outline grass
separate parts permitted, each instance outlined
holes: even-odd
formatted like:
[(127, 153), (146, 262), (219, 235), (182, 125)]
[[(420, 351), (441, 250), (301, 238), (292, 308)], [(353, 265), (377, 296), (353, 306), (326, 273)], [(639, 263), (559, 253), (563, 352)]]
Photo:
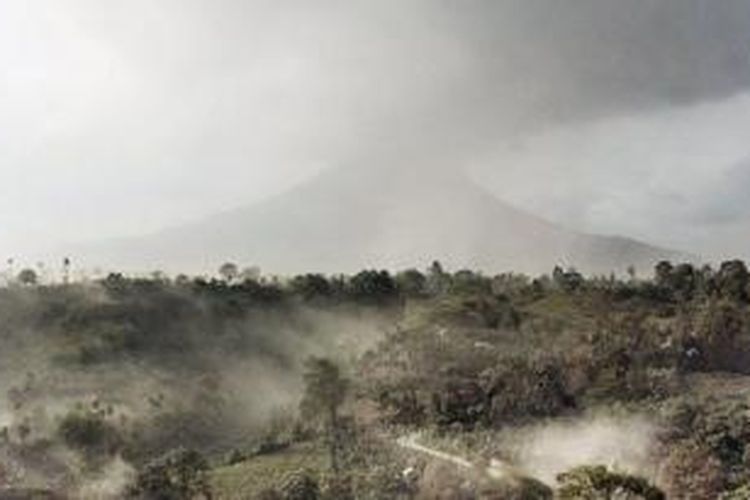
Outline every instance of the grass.
[(314, 472), (324, 471), (328, 466), (328, 456), (326, 450), (319, 443), (309, 442), (294, 445), (287, 449), (271, 454), (254, 457), (235, 465), (217, 468), (213, 470), (211, 480), (216, 500), (239, 500), (252, 499), (264, 489), (277, 487), (283, 479), (286, 474), (302, 469), (306, 469)]

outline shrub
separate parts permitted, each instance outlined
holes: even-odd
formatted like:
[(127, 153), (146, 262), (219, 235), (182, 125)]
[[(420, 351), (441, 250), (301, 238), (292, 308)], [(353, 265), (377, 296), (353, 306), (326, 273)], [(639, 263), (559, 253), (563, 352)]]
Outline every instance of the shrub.
[(105, 419), (103, 412), (90, 411), (76, 411), (68, 413), (60, 422), (57, 431), (58, 435), (69, 448), (82, 452), (90, 459), (113, 454), (119, 449), (122, 443), (122, 439), (117, 429)]
[(673, 447), (662, 464), (659, 481), (671, 498), (713, 499), (724, 488), (725, 477), (720, 460), (712, 454), (710, 449), (695, 443), (686, 442)]
[(135, 482), (128, 491), (130, 497), (146, 500), (179, 500), (199, 498), (211, 499), (211, 492), (206, 473), (208, 469), (208, 463), (200, 453), (191, 450), (177, 449), (149, 463), (138, 472)]
[(582, 466), (561, 474), (557, 478), (559, 485), (558, 497), (562, 500), (599, 499), (605, 500), (619, 498), (639, 498), (645, 500), (665, 500), (666, 496), (662, 491), (643, 478), (609, 471), (605, 466)]
[(275, 489), (271, 488), (268, 488), (261, 491), (255, 495), (254, 500), (283, 500), (283, 498), (279, 492)]
[(300, 470), (291, 473), (285, 476), (279, 488), (280, 496), (285, 500), (317, 500), (321, 497), (317, 481), (313, 475), (309, 472), (304, 470)]

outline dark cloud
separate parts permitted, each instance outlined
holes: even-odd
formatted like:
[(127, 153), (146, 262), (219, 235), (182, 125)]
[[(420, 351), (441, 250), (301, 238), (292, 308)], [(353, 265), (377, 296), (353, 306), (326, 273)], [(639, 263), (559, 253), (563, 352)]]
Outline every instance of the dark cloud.
[[(750, 3), (743, 0), (581, 0), (566, 2), (554, 0), (389, 1), (246, 2), (229, 0), (218, 3), (206, 0), (145, 2), (105, 8), (91, 0), (80, 3), (76, 18), (82, 29), (109, 43), (135, 65), (178, 94), (212, 91), (229, 80), (228, 98), (247, 105), (231, 83), (252, 80), (254, 72), (277, 71), (285, 64), (300, 71), (298, 81), (280, 81), (286, 101), (300, 94), (312, 100), (311, 110), (348, 123), (343, 128), (371, 136), (354, 144), (359, 151), (386, 141), (428, 155), (435, 149), (435, 140), (459, 152), (515, 130), (543, 126), (562, 121), (596, 117), (658, 106), (687, 105), (700, 100), (724, 98), (750, 85)], [(329, 146), (345, 149), (353, 137)]]

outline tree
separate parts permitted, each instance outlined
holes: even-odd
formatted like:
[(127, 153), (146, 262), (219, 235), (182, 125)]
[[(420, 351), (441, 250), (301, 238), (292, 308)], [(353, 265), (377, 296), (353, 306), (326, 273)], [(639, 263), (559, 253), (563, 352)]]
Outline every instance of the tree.
[(29, 268), (25, 268), (19, 272), (17, 278), (18, 282), (23, 285), (30, 286), (36, 285), (38, 282), (38, 275), (33, 269)]
[(690, 339), (695, 341), (701, 353), (707, 369), (714, 370), (742, 371), (747, 369), (747, 362), (750, 357), (750, 351), (745, 346), (748, 335), (748, 318), (744, 308), (737, 303), (727, 300), (711, 301), (697, 316), (694, 331), (695, 336)]
[(424, 294), (426, 290), (427, 280), (425, 276), (419, 271), (415, 269), (408, 269), (397, 274), (396, 278), (396, 282), (401, 293), (408, 297), (416, 297)]
[(666, 496), (663, 492), (642, 478), (613, 472), (602, 466), (582, 466), (561, 474), (557, 478), (560, 488), (557, 496), (562, 500), (599, 500), (622, 499), (665, 500)]
[(636, 281), (637, 277), (637, 271), (635, 266), (631, 264), (627, 267), (626, 272), (631, 283)]
[(68, 284), (70, 279), (70, 277), (71, 259), (69, 257), (65, 257), (64, 256), (62, 265), (63, 271), (63, 284)]
[(257, 266), (251, 266), (243, 269), (239, 276), (243, 281), (251, 281), (256, 282), (260, 281), (261, 277), (261, 269)]
[(710, 265), (704, 265), (698, 270), (696, 270), (696, 287), (698, 292), (700, 292), (702, 298), (710, 297), (716, 295), (717, 291), (717, 287), (714, 270), (712, 269)]
[(460, 270), (453, 274), (450, 285), (450, 289), (451, 293), (464, 294), (473, 294), (471, 293), (487, 294), (491, 293), (491, 281), (480, 274), (472, 271), (464, 269), (465, 270)]
[(333, 295), (334, 291), (332, 285), (324, 275), (320, 274), (306, 274), (296, 276), (291, 280), (290, 287), (292, 292), (307, 301), (312, 300), (318, 297), (329, 297)]
[(702, 272), (695, 269), (693, 265), (689, 263), (685, 263), (674, 265), (667, 261), (662, 261), (655, 267), (655, 284), (661, 291), (663, 297), (680, 302), (687, 302), (693, 300), (701, 290), (705, 291), (706, 287), (705, 278)]
[(339, 409), (345, 400), (349, 383), (341, 374), (338, 366), (330, 360), (325, 358), (312, 357), (307, 361), (304, 375), (305, 389), (301, 405), (302, 414), (312, 417), (324, 417), (332, 470), (337, 471), (339, 467), (338, 457), (340, 448), (339, 417)]
[(352, 295), (357, 299), (369, 301), (380, 302), (396, 296), (397, 286), (393, 279), (387, 271), (366, 270), (360, 272), (351, 279), (350, 288)]
[(121, 444), (121, 437), (116, 428), (106, 421), (104, 412), (92, 411), (80, 412), (76, 411), (68, 414), (62, 419), (57, 430), (58, 435), (69, 448), (79, 451), (88, 459), (92, 460), (108, 456), (116, 451)]
[(739, 260), (733, 260), (722, 263), (717, 276), (718, 285), (719, 291), (722, 296), (733, 300), (746, 302), (748, 299), (748, 286), (750, 283), (750, 275), (744, 262)]
[(567, 271), (563, 270), (560, 266), (556, 266), (553, 271), (552, 277), (553, 281), (558, 288), (566, 292), (573, 292), (581, 288), (585, 282), (585, 278), (577, 271), (573, 268), (569, 268)]
[(667, 261), (661, 261), (656, 265), (655, 270), (655, 276), (656, 286), (668, 288), (670, 287), (671, 279), (672, 272), (674, 268), (671, 262)]
[(237, 265), (230, 262), (226, 262), (220, 266), (219, 271), (218, 269), (219, 274), (225, 282), (230, 283), (237, 279), (239, 275), (239, 270)]
[(671, 287), (676, 299), (683, 302), (692, 300), (696, 293), (697, 284), (698, 284), (697, 274), (694, 267), (688, 263), (683, 263), (675, 267), (672, 272), (671, 281)]
[(436, 260), (431, 265), (427, 273), (427, 286), (431, 294), (443, 294), (447, 289), (450, 282), (450, 276), (445, 272), (441, 263)]

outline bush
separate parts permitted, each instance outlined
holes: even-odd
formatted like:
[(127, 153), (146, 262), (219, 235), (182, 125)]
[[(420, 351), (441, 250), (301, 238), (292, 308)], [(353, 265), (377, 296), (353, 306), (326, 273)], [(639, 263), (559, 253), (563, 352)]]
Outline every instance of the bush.
[(128, 491), (129, 497), (145, 500), (179, 500), (201, 498), (208, 499), (212, 497), (206, 473), (208, 469), (208, 463), (200, 453), (191, 450), (177, 449), (151, 462), (138, 472), (135, 482)]
[(704, 398), (691, 402), (683, 402), (671, 411), (668, 417), (672, 437), (681, 440), (697, 442), (708, 448), (711, 453), (722, 462), (727, 469), (742, 466), (745, 460), (746, 452), (750, 447), (746, 447), (745, 443), (750, 442), (750, 407), (740, 398), (734, 400), (730, 398), (719, 401), (712, 398)]
[(486, 417), (490, 423), (498, 423), (531, 417), (544, 417), (560, 415), (565, 409), (575, 407), (575, 400), (568, 390), (563, 361), (552, 357), (535, 359), (518, 357), (507, 359), (485, 375), (488, 380)]
[(561, 474), (557, 478), (559, 484), (558, 499), (565, 500), (598, 499), (605, 500), (619, 498), (625, 498), (649, 500), (665, 500), (666, 496), (663, 492), (642, 478), (610, 471), (604, 466), (583, 466)]
[(279, 489), (281, 496), (284, 500), (317, 500), (321, 497), (317, 481), (309, 471), (300, 470), (289, 474), (283, 479)]
[(509, 476), (501, 480), (497, 480), (487, 481), (479, 486), (478, 497), (482, 500), (552, 500), (554, 497), (554, 493), (549, 487), (537, 480), (525, 477), (513, 477)]
[(255, 495), (254, 500), (284, 500), (280, 493), (276, 489), (268, 488), (261, 491)]
[(725, 476), (720, 460), (713, 455), (710, 450), (696, 443), (683, 443), (672, 448), (661, 467), (660, 478), (660, 484), (664, 487), (670, 498), (687, 498), (706, 499), (715, 498), (717, 493), (724, 488)]
[(727, 492), (723, 493), (719, 498), (719, 500), (745, 500), (750, 498), (750, 484), (746, 484)]
[(62, 441), (70, 448), (82, 452), (90, 459), (113, 454), (122, 446), (122, 439), (117, 429), (106, 420), (103, 412), (90, 411), (75, 411), (67, 414), (59, 424), (57, 432)]

